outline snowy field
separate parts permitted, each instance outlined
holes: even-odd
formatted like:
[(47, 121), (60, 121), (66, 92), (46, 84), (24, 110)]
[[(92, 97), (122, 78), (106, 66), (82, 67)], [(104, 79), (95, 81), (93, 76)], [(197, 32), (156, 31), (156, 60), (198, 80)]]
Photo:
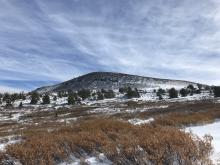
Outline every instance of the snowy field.
[[(219, 165), (220, 163), (219, 161), (220, 157), (220, 121), (214, 123), (201, 126), (196, 126), (187, 128), (187, 131), (193, 131), (191, 132), (197, 135), (202, 138), (203, 137), (207, 134), (212, 136), (213, 138), (213, 139), (212, 143), (214, 148), (214, 152), (212, 156), (212, 160), (214, 161), (216, 165)], [(217, 162), (218, 160), (218, 164)]]

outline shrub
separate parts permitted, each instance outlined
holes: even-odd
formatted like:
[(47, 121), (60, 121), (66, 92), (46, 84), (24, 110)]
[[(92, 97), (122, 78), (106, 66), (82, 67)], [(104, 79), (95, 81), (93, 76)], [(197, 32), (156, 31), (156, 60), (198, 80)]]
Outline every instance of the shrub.
[(174, 98), (178, 98), (178, 92), (175, 88), (171, 88), (169, 91), (169, 95), (170, 99)]
[(37, 92), (33, 92), (32, 94), (31, 92), (31, 100), (30, 104), (37, 104), (40, 99), (40, 97), (38, 93)]
[(123, 94), (126, 92), (126, 89), (122, 87), (120, 89), (119, 87), (119, 92)]
[(97, 99), (99, 100), (103, 100), (104, 98), (104, 96), (102, 92), (97, 92)]
[(74, 105), (76, 103), (77, 99), (77, 94), (75, 93), (71, 93), (73, 92), (69, 93), (68, 98), (68, 104), (70, 105)]
[(50, 104), (50, 99), (49, 95), (45, 94), (47, 95), (44, 95), (42, 99), (44, 105), (45, 104)]
[(159, 95), (159, 100), (163, 100), (163, 96), (161, 95)]
[(57, 101), (57, 96), (54, 96), (53, 99), (53, 101)]
[(23, 103), (21, 102), (20, 101), (19, 108), (22, 108), (23, 107)]
[[(24, 165), (46, 164), (48, 165), (57, 164), (68, 158), (71, 154), (76, 153), (75, 155), (83, 155), (83, 151), (88, 154), (96, 152), (104, 153), (114, 164), (144, 164), (148, 162), (147, 164), (174, 164), (177, 162), (185, 162), (182, 164), (208, 164), (209, 160), (209, 155), (211, 151), (211, 137), (206, 136), (204, 140), (198, 138), (189, 133), (186, 133), (178, 129), (170, 127), (166, 127), (146, 125), (140, 126), (134, 126), (128, 123), (114, 120), (108, 120), (101, 119), (97, 120), (91, 120), (82, 122), (74, 126), (66, 127), (49, 132), (47, 131), (36, 134), (24, 134), (26, 140), (19, 143), (10, 145), (6, 148), (5, 157), (8, 155), (20, 161)], [(4, 160), (4, 155), (0, 157)]]
[(18, 98), (22, 100), (25, 100), (26, 98), (26, 94), (25, 96), (24, 92), (23, 92), (19, 93), (19, 94)]
[(163, 95), (167, 92), (163, 89), (159, 88), (157, 92), (157, 96)]
[(130, 86), (129, 88), (128, 86), (126, 93), (127, 91), (126, 96), (128, 99), (133, 98), (139, 98), (140, 96), (139, 92), (138, 91), (136, 87), (133, 91)]
[(203, 85), (201, 84), (197, 84), (198, 89), (201, 91), (203, 87)]
[(182, 97), (186, 97), (188, 93), (188, 91), (184, 88), (183, 87), (180, 91), (181, 98)]
[(195, 89), (193, 85), (191, 84), (187, 86), (187, 90), (188, 89), (192, 91), (196, 90)]
[(114, 98), (115, 96), (115, 94), (113, 90), (110, 90), (106, 91), (105, 90), (101, 93), (104, 93), (104, 97), (107, 98)]
[(79, 90), (78, 93), (79, 97), (80, 97), (84, 100), (90, 97), (91, 92), (89, 91), (91, 90), (83, 89), (81, 90)]
[(7, 100), (11, 100), (11, 95), (9, 93), (5, 93), (3, 96), (3, 100), (2, 98), (3, 102), (9, 101)]

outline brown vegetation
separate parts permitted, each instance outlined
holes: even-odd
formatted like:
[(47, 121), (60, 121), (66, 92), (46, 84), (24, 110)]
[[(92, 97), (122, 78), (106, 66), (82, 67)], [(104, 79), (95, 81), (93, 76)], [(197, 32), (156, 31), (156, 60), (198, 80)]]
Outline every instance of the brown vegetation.
[(199, 112), (192, 112), (194, 111), (188, 112), (170, 112), (166, 114), (156, 116), (154, 121), (153, 124), (161, 125), (166, 126), (177, 126), (179, 127), (193, 125), (209, 123), (216, 121), (214, 120), (220, 118), (220, 110), (207, 110), (209, 111)]
[(80, 159), (85, 151), (87, 154), (104, 153), (115, 164), (171, 164), (176, 161), (180, 164), (196, 164), (200, 162), (204, 164), (209, 164), (210, 162), (208, 156), (211, 150), (211, 138), (207, 137), (203, 140), (193, 136), (189, 133), (186, 133), (175, 128), (170, 127), (152, 126), (148, 125), (140, 126), (134, 126), (128, 123), (116, 120), (107, 120), (101, 119), (99, 120), (91, 120), (82, 122), (79, 124), (61, 128), (50, 132), (46, 131), (25, 133), (23, 136), (25, 140), (18, 144), (14, 144), (7, 147), (7, 151), (1, 155), (1, 159), (7, 159), (7, 154), (19, 160), (24, 165), (52, 165), (67, 159), (72, 152), (75, 155)]

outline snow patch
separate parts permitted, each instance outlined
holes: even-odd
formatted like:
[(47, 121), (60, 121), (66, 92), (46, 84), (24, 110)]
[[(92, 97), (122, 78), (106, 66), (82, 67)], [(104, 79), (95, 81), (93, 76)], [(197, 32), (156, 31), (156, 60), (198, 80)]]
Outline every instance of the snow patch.
[(73, 155), (70, 156), (70, 160), (68, 162), (64, 162), (57, 165), (79, 165), (85, 163), (89, 165), (112, 165), (113, 163), (109, 160), (107, 158), (103, 153), (101, 153), (97, 156), (99, 157), (91, 156), (86, 156), (86, 157), (82, 159), (83, 158), (79, 159), (77, 158)]
[(212, 143), (214, 148), (214, 152), (211, 158), (214, 162), (215, 163), (217, 164), (217, 162), (220, 158), (220, 131), (219, 133), (220, 127), (220, 121), (218, 122), (217, 122), (210, 124), (199, 126), (194, 126), (186, 128), (186, 131), (192, 131), (192, 133), (198, 135), (201, 139), (205, 135), (207, 134), (212, 136), (213, 138), (213, 139)]
[(154, 118), (151, 118), (144, 120), (136, 118), (128, 120), (128, 122), (134, 125), (137, 125), (148, 124), (154, 121)]
[(15, 136), (8, 136), (6, 137), (1, 137), (0, 140), (0, 151), (5, 151), (6, 146), (12, 144), (19, 143), (21, 141), (21, 137)]

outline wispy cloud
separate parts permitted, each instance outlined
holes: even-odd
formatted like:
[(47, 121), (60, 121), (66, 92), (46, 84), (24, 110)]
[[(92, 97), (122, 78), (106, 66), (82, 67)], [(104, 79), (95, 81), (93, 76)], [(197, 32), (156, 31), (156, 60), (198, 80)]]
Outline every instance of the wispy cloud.
[(201, 0), (199, 3), (192, 0), (185, 0), (181, 1), (171, 0), (166, 1), (160, 0), (142, 0), (138, 1), (128, 0), (99, 0), (95, 1), (85, 0), (80, 1), (72, 0), (61, 1), (57, 0), (52, 1), (38, 0), (34, 1), (18, 0), (0, 0), (0, 62), (1, 60), (0, 71), (1, 79), (13, 80), (56, 81), (62, 81), (92, 71), (110, 71), (123, 72), (148, 76), (168, 78), (183, 79), (211, 84), (220, 84), (219, 72), (220, 50), (219, 46), (220, 40), (220, 3), (216, 0)]

